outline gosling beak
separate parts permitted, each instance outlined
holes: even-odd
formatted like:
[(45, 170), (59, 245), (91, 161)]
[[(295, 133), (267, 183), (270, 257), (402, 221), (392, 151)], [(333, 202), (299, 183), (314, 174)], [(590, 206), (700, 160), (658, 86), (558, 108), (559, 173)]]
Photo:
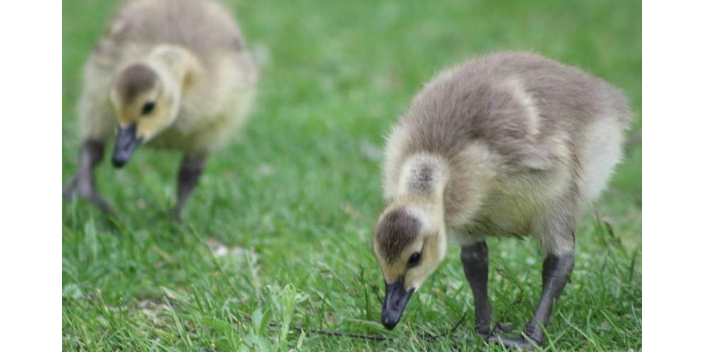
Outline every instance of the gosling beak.
[(114, 151), (112, 158), (112, 163), (115, 167), (119, 168), (125, 165), (132, 155), (134, 151), (141, 143), (142, 139), (136, 137), (136, 124), (132, 124), (124, 128), (120, 127), (118, 133), (117, 139), (115, 144)]
[(386, 293), (382, 308), (382, 312), (381, 316), (383, 325), (389, 330), (392, 330), (399, 322), (408, 301), (414, 291), (414, 288), (407, 292), (403, 284), (403, 280), (400, 279), (392, 284), (385, 283), (386, 289)]

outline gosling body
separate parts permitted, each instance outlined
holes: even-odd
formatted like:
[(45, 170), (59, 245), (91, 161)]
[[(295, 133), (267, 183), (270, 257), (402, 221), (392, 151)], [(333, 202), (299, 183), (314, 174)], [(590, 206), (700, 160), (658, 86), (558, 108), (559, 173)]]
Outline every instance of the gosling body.
[[(528, 348), (543, 341), (541, 326), (547, 325), (554, 302), (559, 295), (573, 267), (574, 237), (578, 220), (584, 209), (600, 195), (621, 158), (625, 131), (630, 123), (630, 112), (626, 98), (618, 89), (582, 71), (530, 53), (499, 53), (478, 58), (441, 73), (423, 88), (389, 136), (384, 161), (384, 195), (388, 205), (380, 217), (374, 240), (374, 248), (388, 286), (400, 286), (385, 301), (382, 320), (391, 329), (398, 321), (408, 298), (435, 269), (445, 255), (446, 234), (454, 234), (462, 245), (462, 259), (467, 277), (475, 297), (475, 321), (480, 334), (510, 345)], [(485, 237), (535, 237), (548, 253), (543, 272), (554, 276), (555, 282), (547, 282), (534, 316), (525, 331), (527, 338), (503, 338), (497, 334), (490, 336), (491, 310), (487, 292), (488, 254)], [(418, 263), (410, 264), (408, 259), (420, 256)]]

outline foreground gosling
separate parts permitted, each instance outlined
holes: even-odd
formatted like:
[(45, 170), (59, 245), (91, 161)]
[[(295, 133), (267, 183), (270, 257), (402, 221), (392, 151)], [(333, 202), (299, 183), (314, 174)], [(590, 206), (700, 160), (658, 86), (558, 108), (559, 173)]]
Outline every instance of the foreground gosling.
[(82, 91), (78, 107), (81, 138), (80, 162), (77, 173), (63, 190), (64, 200), (76, 195), (89, 199), (106, 212), (114, 212), (113, 208), (99, 195), (92, 172), (102, 159), (105, 145), (116, 129), (118, 133), (112, 157), (114, 167), (122, 167), (130, 158), (137, 147), (143, 144), (179, 151), (184, 155), (177, 178), (177, 199), (173, 214), (179, 218), (186, 201), (196, 185), (208, 155), (226, 143), (233, 133), (243, 125), (254, 100), (257, 71), (245, 46), (245, 41), (235, 21), (221, 4), (210, 0), (140, 0), (129, 2), (112, 21), (109, 31), (94, 49), (85, 67)]
[[(393, 129), (387, 141), (384, 164), (384, 195), (388, 205), (379, 218), (373, 242), (374, 251), (386, 284), (386, 294), (382, 309), (382, 323), (390, 330), (398, 323), (409, 298), (436, 269), (445, 256), (448, 233), (456, 234), (462, 246), (461, 255), (465, 274), (474, 295), (476, 329), (479, 334), (510, 346), (528, 349), (544, 340), (542, 328), (548, 324), (554, 304), (568, 280), (574, 264), (575, 231), (581, 213), (589, 203), (595, 200), (606, 186), (614, 168), (621, 158), (625, 131), (629, 125), (630, 113), (627, 101), (622, 92), (603, 81), (574, 68), (528, 53), (500, 53), (475, 59), (439, 74), (415, 98), (410, 108)], [(491, 236), (529, 236), (538, 240), (547, 253), (543, 266), (543, 285), (541, 299), (521, 338), (508, 338), (491, 333), (491, 308), (487, 291), (488, 271), (488, 249), (484, 239)]]

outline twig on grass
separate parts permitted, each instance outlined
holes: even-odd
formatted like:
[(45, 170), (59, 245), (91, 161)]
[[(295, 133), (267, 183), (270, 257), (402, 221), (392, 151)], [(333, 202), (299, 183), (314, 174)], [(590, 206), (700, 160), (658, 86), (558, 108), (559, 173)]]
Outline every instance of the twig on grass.
[[(297, 326), (293, 326), (291, 329), (299, 333), (309, 333), (328, 336), (353, 338), (374, 341), (381, 341), (392, 340), (392, 337), (381, 335), (362, 334), (356, 333), (350, 333), (321, 329), (315, 329), (305, 328)], [(464, 321), (467, 315), (466, 309), (463, 314), (457, 322), (452, 327), (452, 328), (440, 334), (432, 334), (425, 332), (419, 337), (429, 341), (433, 341), (450, 335), (455, 332)], [(250, 317), (245, 316), (241, 320), (248, 322), (253, 322)], [(272, 322), (267, 325), (270, 327), (281, 327), (276, 323)]]

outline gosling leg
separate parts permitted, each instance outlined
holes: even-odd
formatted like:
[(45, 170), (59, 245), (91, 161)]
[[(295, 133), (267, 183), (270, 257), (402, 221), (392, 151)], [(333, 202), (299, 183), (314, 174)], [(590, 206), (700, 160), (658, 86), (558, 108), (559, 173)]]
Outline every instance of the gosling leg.
[(542, 284), (542, 292), (540, 300), (535, 310), (533, 317), (527, 325), (524, 333), (525, 337), (515, 338), (506, 338), (499, 336), (491, 338), (507, 346), (514, 347), (525, 350), (532, 350), (534, 346), (542, 344), (544, 337), (543, 328), (547, 327), (551, 316), (553, 307), (568, 281), (574, 266), (574, 252), (570, 252), (560, 255), (552, 254), (548, 254), (543, 263)]
[(202, 154), (197, 154), (195, 155), (186, 155), (182, 160), (178, 174), (177, 181), (177, 202), (173, 210), (172, 215), (176, 220), (180, 220), (182, 215), (184, 206), (197, 184), (202, 172), (205, 162), (206, 156)]
[(67, 201), (76, 196), (84, 198), (92, 202), (102, 211), (109, 214), (115, 215), (116, 213), (113, 207), (108, 204), (99, 194), (95, 180), (93, 171), (101, 161), (104, 155), (105, 146), (104, 142), (92, 140), (87, 140), (82, 143), (79, 156), (79, 168), (77, 172), (71, 180), (62, 190), (63, 201)]
[(465, 276), (468, 281), (473, 293), (475, 309), (475, 328), (478, 334), (484, 338), (489, 337), (491, 330), (490, 326), (492, 318), (491, 304), (488, 295), (488, 247), (485, 241), (483, 241), (467, 246), (463, 246), (460, 255), (464, 268)]

